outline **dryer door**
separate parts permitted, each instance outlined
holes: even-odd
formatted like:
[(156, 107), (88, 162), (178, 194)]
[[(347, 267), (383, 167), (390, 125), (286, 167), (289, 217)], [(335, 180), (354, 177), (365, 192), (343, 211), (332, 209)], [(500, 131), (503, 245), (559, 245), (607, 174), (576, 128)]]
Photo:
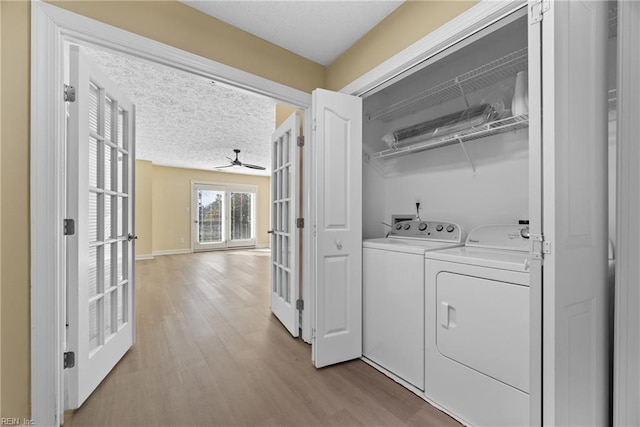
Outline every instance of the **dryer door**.
[(437, 309), (436, 344), (438, 350), (443, 356), (527, 393), (529, 389), (529, 287), (500, 281), (447, 272), (440, 272), (437, 277), (436, 295)]

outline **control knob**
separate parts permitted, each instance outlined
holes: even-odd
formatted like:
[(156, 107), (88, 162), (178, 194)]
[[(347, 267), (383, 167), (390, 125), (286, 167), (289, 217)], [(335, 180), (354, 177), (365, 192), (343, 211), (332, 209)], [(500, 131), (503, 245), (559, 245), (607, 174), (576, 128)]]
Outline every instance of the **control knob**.
[(439, 224), (438, 226), (437, 224), (436, 231), (438, 231), (439, 232), (443, 230), (443, 225)]
[(520, 230), (520, 234), (522, 238), (527, 239), (531, 238), (530, 237), (529, 222), (530, 224), (529, 220), (519, 220), (518, 223), (520, 225), (525, 225), (525, 227)]
[(403, 228), (405, 229), (403, 230), (409, 230), (411, 226), (409, 223), (406, 223)]
[(425, 231), (427, 228), (427, 224), (423, 222), (422, 221), (419, 225), (419, 231)]
[(455, 229), (453, 225), (449, 225), (446, 227), (446, 231), (450, 233), (454, 231), (454, 229)]
[(401, 223), (397, 223), (395, 226), (396, 231), (397, 230), (401, 230), (402, 226), (402, 224)]

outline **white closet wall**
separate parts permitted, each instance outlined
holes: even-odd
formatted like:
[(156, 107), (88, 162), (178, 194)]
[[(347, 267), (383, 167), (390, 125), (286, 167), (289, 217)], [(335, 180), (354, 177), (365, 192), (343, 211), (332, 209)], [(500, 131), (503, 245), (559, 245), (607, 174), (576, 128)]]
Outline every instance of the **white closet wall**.
[(475, 176), (460, 146), (454, 145), (401, 158), (393, 167), (398, 169), (396, 173), (391, 172), (385, 183), (386, 200), (385, 205), (385, 217), (390, 218), (391, 214), (402, 213), (414, 213), (416, 198), (421, 200), (420, 218), (424, 219), (450, 221), (460, 224), (467, 232), (478, 225), (502, 223), (516, 223), (520, 219), (528, 219), (528, 158), (527, 129), (517, 131), (469, 143), (465, 146), (476, 167)]

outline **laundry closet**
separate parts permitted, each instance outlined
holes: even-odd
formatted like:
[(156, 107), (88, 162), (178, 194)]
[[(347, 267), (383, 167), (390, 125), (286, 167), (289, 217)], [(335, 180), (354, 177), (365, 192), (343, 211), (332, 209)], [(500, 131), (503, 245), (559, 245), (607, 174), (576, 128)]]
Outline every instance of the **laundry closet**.
[[(418, 214), (422, 219), (457, 222), (467, 231), (481, 224), (512, 223), (528, 218), (528, 111), (523, 110), (514, 116), (512, 107), (517, 73), (526, 78), (528, 61), (527, 44), (527, 16), (519, 13), (519, 17), (511, 16), (470, 40), (462, 42), (420, 65), (421, 69), (365, 98), (363, 104), (363, 147), (365, 151), (363, 167), (363, 238), (384, 236), (388, 229), (382, 222), (389, 223), (394, 214)], [(416, 202), (421, 205), (416, 213)]]
[[(608, 4), (608, 22), (599, 21), (598, 36), (608, 29), (608, 41), (598, 41), (588, 54), (571, 49), (589, 32), (583, 21), (565, 33), (556, 22), (555, 38), (530, 18), (532, 3), (434, 55), (366, 93), (363, 99), (362, 240), (387, 237), (399, 218), (455, 224), (465, 236), (476, 227), (491, 224), (520, 224), (533, 239), (525, 246), (532, 249), (525, 268), (531, 275), (530, 349), (531, 401), (522, 416), (533, 424), (541, 422), (541, 408), (544, 404), (547, 422), (562, 424), (575, 422), (603, 424), (609, 416), (610, 332), (611, 287), (606, 285), (607, 240), (615, 241), (615, 16), (615, 1)], [(375, 361), (372, 365), (462, 421), (469, 422), (456, 410), (431, 399), (428, 393), (391, 367)], [(579, 285), (585, 281), (574, 266), (581, 262), (597, 266), (589, 273), (603, 279), (581, 289)], [(560, 16), (568, 15), (568, 7), (576, 15), (602, 17), (603, 12), (565, 4), (558, 7)], [(365, 360), (367, 356), (367, 271), (366, 248), (363, 267)], [(576, 127), (589, 102), (596, 106), (588, 114), (603, 118), (594, 125), (586, 118), (583, 130)], [(583, 61), (597, 65), (570, 79), (571, 61)], [(607, 86), (581, 92), (576, 85), (597, 80)], [(552, 356), (542, 353), (542, 330), (548, 331), (543, 345), (554, 348)], [(542, 360), (556, 367), (547, 373), (542, 370)], [(532, 88), (541, 92), (529, 103)], [(593, 354), (585, 356), (587, 342)], [(542, 381), (549, 383), (542, 396)], [(542, 58), (556, 58), (545, 65)], [(576, 252), (575, 247), (588, 248), (583, 252)], [(542, 127), (543, 117), (549, 128)], [(591, 402), (589, 411), (584, 402)]]

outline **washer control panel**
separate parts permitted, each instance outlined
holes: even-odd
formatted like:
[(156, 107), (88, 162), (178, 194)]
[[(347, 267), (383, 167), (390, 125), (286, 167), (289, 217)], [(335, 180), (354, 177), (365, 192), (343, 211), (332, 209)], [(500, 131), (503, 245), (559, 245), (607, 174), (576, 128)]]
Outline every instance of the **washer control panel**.
[(389, 237), (417, 238), (453, 242), (463, 242), (462, 230), (460, 226), (452, 222), (430, 221), (413, 220), (411, 221), (402, 221), (395, 224), (389, 234)]

